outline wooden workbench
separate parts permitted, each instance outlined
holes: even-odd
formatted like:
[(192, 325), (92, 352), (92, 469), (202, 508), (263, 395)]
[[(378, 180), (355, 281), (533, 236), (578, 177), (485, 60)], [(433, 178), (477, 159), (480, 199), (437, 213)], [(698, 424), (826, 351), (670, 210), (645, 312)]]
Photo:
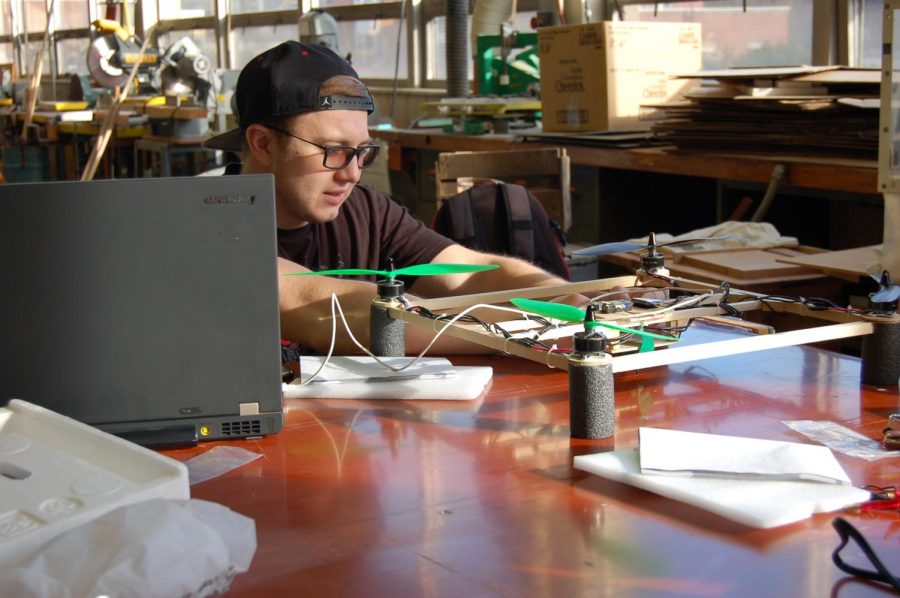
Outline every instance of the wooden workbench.
[[(655, 146), (639, 148), (620, 148), (593, 146), (576, 143), (548, 143), (523, 140), (523, 135), (469, 135), (449, 134), (437, 129), (395, 130), (371, 130), (370, 135), (386, 140), (395, 151), (390, 152), (389, 168), (401, 171), (409, 152), (497, 151), (528, 147), (565, 147), (573, 165), (623, 171), (641, 172), (714, 180), (721, 184), (719, 189), (744, 184), (763, 186), (770, 184), (776, 164), (784, 164), (785, 172), (779, 183), (779, 194), (791, 190), (811, 196), (862, 198), (877, 210), (887, 207), (877, 185), (877, 164), (875, 160), (789, 155), (770, 155), (690, 151), (670, 146)], [(621, 210), (608, 213), (609, 206), (596, 207), (596, 211), (573, 215), (576, 222), (598, 221), (603, 229), (582, 228), (576, 232), (575, 239), (581, 242), (597, 243), (647, 234), (652, 228), (628, 231), (610, 229), (628, 220), (639, 221), (648, 214), (643, 204), (626, 213)], [(842, 245), (833, 248), (827, 241), (803, 241), (829, 250), (881, 241), (877, 234), (888, 240), (892, 223), (885, 221), (882, 230), (876, 229), (875, 217), (867, 214), (855, 213), (852, 218), (862, 227), (855, 238), (838, 240)], [(416, 189), (424, 200), (413, 206), (407, 199), (407, 206), (428, 223), (434, 212), (429, 209), (428, 186), (426, 182)], [(730, 210), (726, 210), (720, 194), (716, 199), (715, 214), (710, 213), (702, 226), (728, 219)], [(683, 212), (697, 213), (703, 209), (691, 203)], [(834, 224), (836, 229), (848, 229), (840, 220)], [(420, 176), (429, 176), (426, 165)], [(897, 248), (885, 254), (897, 255)], [(633, 204), (634, 197), (624, 203)], [(887, 217), (893, 213), (885, 210)]]
[(531, 147), (565, 147), (573, 164), (596, 167), (693, 176), (765, 184), (769, 182), (774, 166), (779, 163), (786, 164), (787, 170), (781, 185), (813, 189), (870, 194), (877, 193), (877, 163), (873, 160), (862, 160), (789, 156), (772, 156), (691, 152), (678, 149), (672, 146), (661, 146), (633, 149), (626, 149), (569, 144), (524, 142), (514, 135), (458, 135), (430, 129), (410, 130), (373, 130), (369, 134), (385, 140), (396, 147), (430, 150), (438, 152), (467, 151), (492, 151)]

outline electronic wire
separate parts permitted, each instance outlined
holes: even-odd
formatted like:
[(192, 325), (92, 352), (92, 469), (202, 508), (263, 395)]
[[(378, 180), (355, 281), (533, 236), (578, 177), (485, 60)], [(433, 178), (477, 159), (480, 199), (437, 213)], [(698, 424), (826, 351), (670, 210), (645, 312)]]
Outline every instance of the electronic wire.
[(866, 313), (866, 309), (856, 308), (851, 306), (843, 307), (829, 300), (821, 298), (805, 298), (801, 296), (777, 295), (766, 295), (758, 299), (768, 308), (774, 311), (769, 302), (776, 303), (774, 302), (789, 303), (803, 305), (812, 311), (830, 311), (854, 314), (862, 314)]
[[(572, 351), (556, 349), (556, 345), (547, 345), (541, 337), (547, 332), (560, 326), (541, 316), (517, 309), (487, 304), (475, 304), (455, 315), (437, 314), (421, 306), (411, 306), (405, 299), (401, 302), (408, 311), (444, 324), (421, 352), (406, 364), (399, 367), (387, 363), (369, 351), (353, 334), (336, 294), (331, 294), (331, 306), (332, 331), (330, 345), (323, 362), (312, 375), (299, 385), (305, 385), (315, 380), (331, 359), (336, 342), (338, 315), (345, 330), (355, 346), (385, 368), (395, 372), (400, 372), (410, 367), (426, 355), (436, 341), (451, 326), (460, 321), (478, 324), (489, 332), (500, 335), (512, 342), (541, 351), (557, 351), (566, 355)], [(489, 309), (513, 313), (527, 320), (539, 323), (544, 328), (528, 331), (532, 336), (515, 336), (497, 323), (489, 323), (469, 314), (476, 309)], [(637, 314), (630, 314), (637, 323), (682, 309), (699, 304), (715, 294), (711, 291), (679, 298), (671, 305)], [(687, 325), (666, 327), (651, 326), (652, 330), (671, 334), (674, 341), (691, 325), (692, 318)], [(595, 297), (590, 301), (594, 303), (612, 295), (642, 291), (663, 291), (672, 289), (658, 288), (651, 289), (637, 287), (623, 291), (611, 291)], [(624, 344), (632, 340), (635, 335), (626, 333), (609, 341), (610, 345)], [(767, 296), (768, 301), (780, 301), (803, 302), (802, 298), (782, 296)], [(724, 282), (724, 297), (717, 305), (726, 309), (730, 288)], [(830, 305), (819, 309), (831, 309)], [(655, 276), (666, 281), (665, 277)]]
[[(336, 294), (332, 293), (331, 298), (332, 336), (328, 352), (319, 368), (305, 381), (300, 382), (300, 385), (306, 385), (313, 381), (321, 372), (331, 359), (336, 341), (337, 327), (337, 316), (339, 316), (349, 337), (355, 346), (385, 368), (395, 372), (400, 372), (410, 367), (424, 357), (441, 335), (451, 326), (461, 319), (468, 317), (473, 320), (481, 321), (473, 316), (468, 316), (469, 312), (482, 308), (514, 313), (528, 320), (536, 319), (530, 314), (521, 310), (488, 304), (477, 304), (470, 306), (449, 320), (437, 331), (435, 335), (422, 351), (418, 355), (401, 367), (394, 366), (384, 361), (370, 351), (354, 336)], [(409, 307), (410, 311), (417, 308)], [(438, 321), (437, 317), (433, 318)]]

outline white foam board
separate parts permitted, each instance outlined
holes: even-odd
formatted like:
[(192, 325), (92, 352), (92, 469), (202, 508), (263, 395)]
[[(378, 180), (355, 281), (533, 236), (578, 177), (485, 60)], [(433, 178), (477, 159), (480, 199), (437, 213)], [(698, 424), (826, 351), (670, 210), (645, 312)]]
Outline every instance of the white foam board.
[(440, 400), (471, 400), (480, 396), (492, 376), (493, 371), (491, 367), (483, 366), (455, 366), (456, 375), (440, 378), (421, 378), (372, 382), (374, 381), (345, 382), (338, 384), (302, 384), (299, 380), (283, 385), (284, 398), (352, 399)]

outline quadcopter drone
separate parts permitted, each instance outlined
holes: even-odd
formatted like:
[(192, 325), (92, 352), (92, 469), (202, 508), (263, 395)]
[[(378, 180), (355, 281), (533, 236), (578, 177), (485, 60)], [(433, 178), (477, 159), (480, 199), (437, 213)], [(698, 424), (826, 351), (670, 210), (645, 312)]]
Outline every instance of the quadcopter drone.
[[(900, 290), (886, 271), (876, 278), (880, 289), (870, 295), (868, 308), (843, 307), (824, 300), (764, 294), (736, 289), (725, 283), (715, 285), (668, 275), (659, 247), (693, 243), (710, 239), (689, 239), (660, 244), (652, 233), (647, 243), (611, 243), (580, 250), (574, 254), (581, 257), (626, 251), (643, 251), (641, 268), (635, 275), (466, 296), (407, 300), (400, 275), (434, 275), (491, 270), (498, 266), (450, 264), (427, 264), (387, 270), (352, 269), (302, 273), (306, 275), (380, 275), (370, 314), (371, 351), (378, 356), (405, 355), (405, 327), (407, 323), (435, 330), (437, 322), (445, 324), (440, 332), (569, 372), (571, 435), (583, 438), (599, 438), (612, 435), (613, 373), (852, 336), (863, 336), (862, 383), (879, 385), (896, 384), (900, 373), (900, 317), (896, 313)], [(681, 347), (677, 341), (696, 318), (722, 322), (724, 315), (734, 325), (753, 332), (753, 336)], [(774, 334), (770, 327), (740, 322), (743, 312), (765, 310), (802, 315), (826, 324)], [(633, 296), (650, 290), (668, 295), (666, 302), (646, 304), (609, 298), (621, 295), (623, 289)], [(586, 309), (541, 300), (575, 293), (593, 296)], [(481, 314), (490, 309), (500, 310), (512, 319), (491, 322)], [(603, 405), (604, 415), (598, 415), (598, 405)]]

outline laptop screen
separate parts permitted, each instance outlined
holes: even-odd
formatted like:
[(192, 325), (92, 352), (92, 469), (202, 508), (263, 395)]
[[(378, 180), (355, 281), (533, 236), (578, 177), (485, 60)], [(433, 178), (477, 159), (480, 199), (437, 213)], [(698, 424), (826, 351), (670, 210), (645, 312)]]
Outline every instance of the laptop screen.
[(0, 405), (16, 397), (92, 424), (197, 420), (247, 413), (277, 413), (280, 427), (281, 399), (273, 177), (269, 175), (113, 180), (0, 185), (0, 270), (5, 278), (0, 298)]

